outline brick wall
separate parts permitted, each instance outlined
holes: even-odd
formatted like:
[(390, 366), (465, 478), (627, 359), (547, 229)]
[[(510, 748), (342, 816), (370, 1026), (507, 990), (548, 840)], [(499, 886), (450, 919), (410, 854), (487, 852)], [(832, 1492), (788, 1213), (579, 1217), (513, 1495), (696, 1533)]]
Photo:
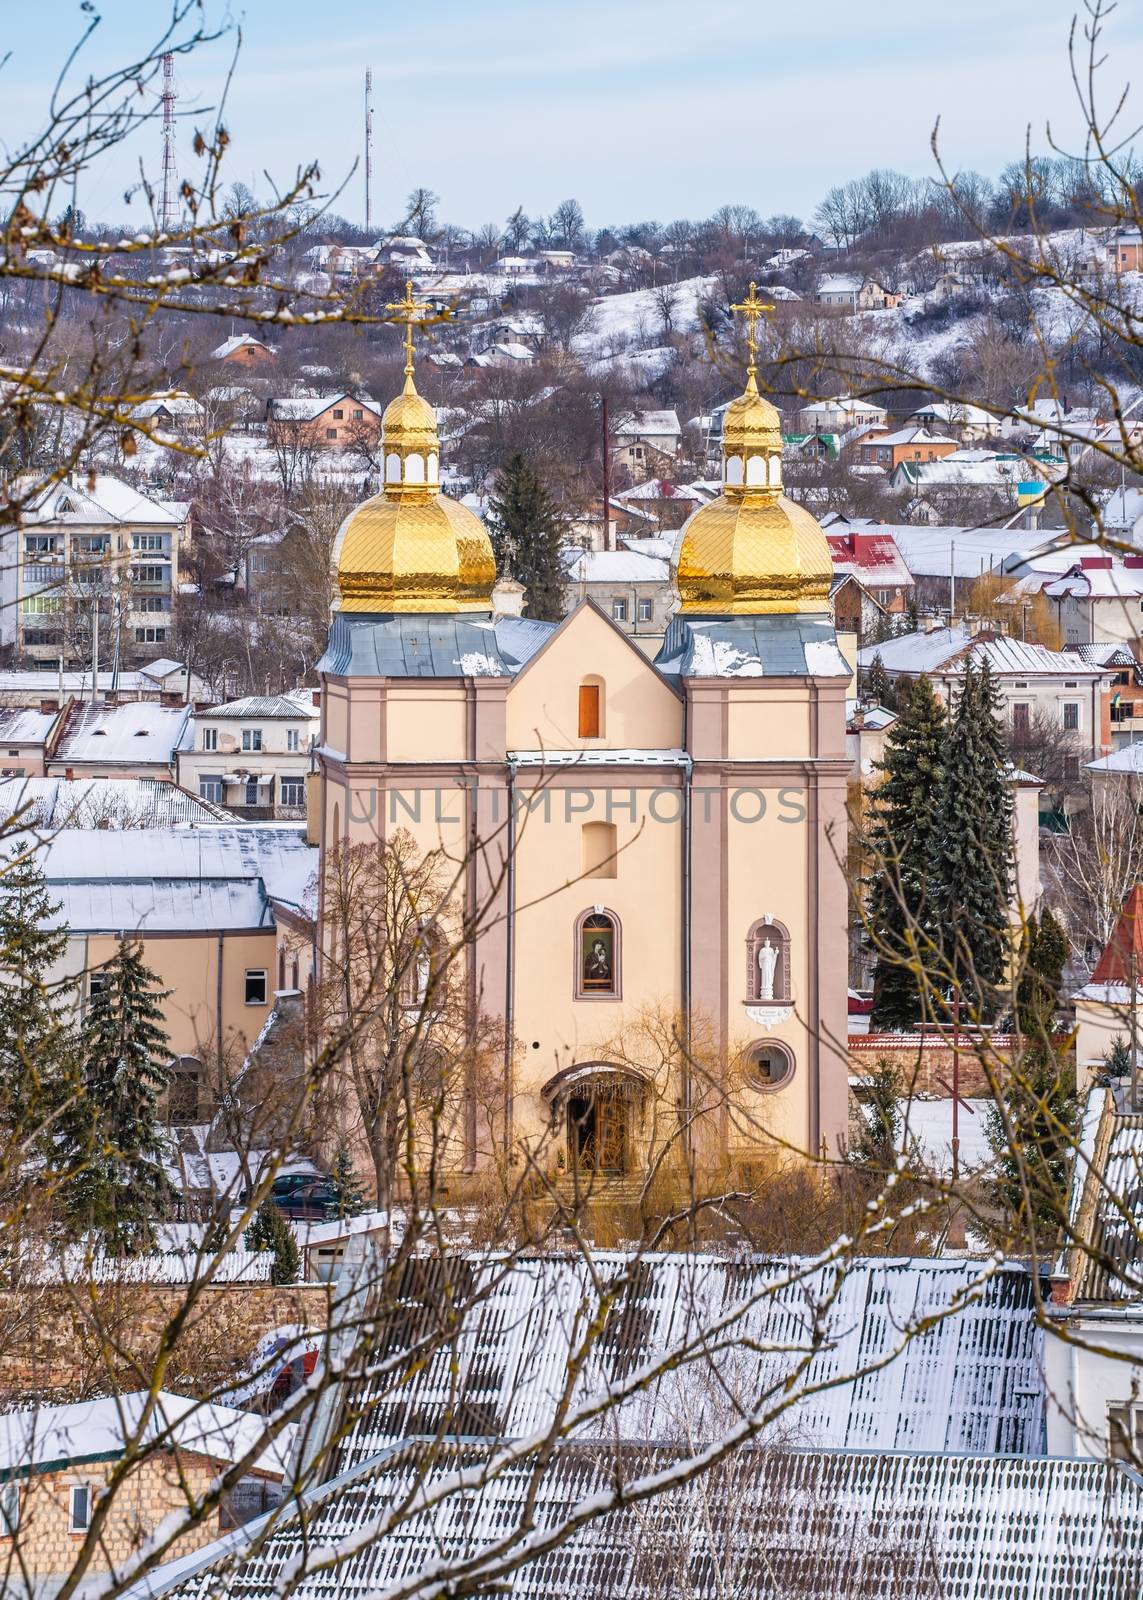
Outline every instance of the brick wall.
[[(188, 1298), (186, 1288), (149, 1285), (73, 1286), (0, 1293), (0, 1409), (30, 1393), (66, 1400), (117, 1389), (128, 1392), (149, 1384), (165, 1334)], [(175, 1336), (162, 1375), (162, 1386), (205, 1396), (234, 1379), (261, 1336), (286, 1324), (322, 1328), (327, 1324), (330, 1290), (325, 1284), (277, 1288), (267, 1285), (236, 1284), (198, 1288)]]
[[(871, 1073), (884, 1058), (899, 1068), (905, 1092), (946, 1098), (951, 1092), (953, 1053), (951, 1035), (871, 1034), (850, 1034), (848, 1044), (850, 1073), (857, 1074)], [(992, 1069), (1002, 1071), (1004, 1064), (1010, 1060), (1015, 1043), (1014, 1036), (993, 1034), (983, 1044), (966, 1033), (959, 1049), (959, 1082), (961, 1095), (966, 1097), (983, 1096), (990, 1093), (981, 1057), (986, 1057)]]

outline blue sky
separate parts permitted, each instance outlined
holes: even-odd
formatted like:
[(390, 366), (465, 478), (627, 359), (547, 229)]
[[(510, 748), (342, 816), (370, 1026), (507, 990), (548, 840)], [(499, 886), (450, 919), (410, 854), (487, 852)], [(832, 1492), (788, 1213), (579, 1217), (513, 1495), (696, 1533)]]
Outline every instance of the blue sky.
[[(409, 189), (423, 183), (441, 194), (443, 215), (467, 227), (503, 218), (519, 203), (532, 215), (574, 194), (592, 223), (706, 215), (727, 201), (807, 215), (827, 186), (882, 164), (921, 176), (934, 171), (928, 140), (938, 114), (948, 162), (992, 172), (1023, 151), (1027, 125), (1041, 147), (1047, 119), (1065, 143), (1078, 126), (1068, 74), (1066, 35), (1077, 0), (966, 0), (939, 10), (908, 0), (821, 0), (799, 5), (766, 0), (434, 0), (433, 5), (372, 0), (202, 0), (208, 22), (241, 24), (243, 39), (227, 122), (234, 141), (228, 174), (265, 192), (264, 171), (286, 182), (299, 164), (317, 157), (330, 189), (342, 181), (360, 153), (364, 68), (372, 65), (375, 85), (375, 217), (396, 222)], [(0, 137), (10, 149), (34, 129), (66, 48), (84, 26), (79, 0), (0, 0), (9, 59), (0, 78)], [(153, 40), (163, 0), (101, 0), (102, 24), (83, 60), (86, 71), (120, 61)], [(142, 158), (155, 170), (158, 133), (93, 173), (80, 200), (89, 211), (111, 217), (129, 216), (120, 199)], [(1143, 0), (1121, 0), (1108, 28), (1107, 100), (1111, 100), (1138, 65), (1143, 37)], [(180, 105), (209, 104), (218, 96), (233, 45), (233, 35), (176, 63)], [(359, 171), (335, 208), (359, 221), (364, 203)], [(189, 121), (180, 130), (180, 165), (193, 171)]]

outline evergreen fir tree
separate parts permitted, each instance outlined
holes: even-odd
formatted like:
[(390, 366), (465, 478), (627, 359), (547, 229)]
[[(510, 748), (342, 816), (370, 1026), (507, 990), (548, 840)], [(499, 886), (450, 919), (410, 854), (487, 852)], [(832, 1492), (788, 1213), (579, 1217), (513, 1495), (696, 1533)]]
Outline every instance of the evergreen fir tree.
[(873, 794), (869, 842), (876, 859), (870, 881), (868, 915), (879, 946), (875, 961), (872, 1025), (875, 1029), (903, 1029), (914, 1025), (921, 1017), (922, 1003), (911, 952), (910, 929), (925, 923), (928, 888), (927, 878), (934, 821), (934, 796), (941, 784), (946, 715), (926, 676), (915, 681), (898, 720), (886, 738), (885, 759), (874, 769), (886, 775)]
[(1069, 950), (1066, 934), (1049, 907), (1045, 907), (1040, 914), (1031, 918), (1025, 931), (1016, 1000), (1016, 1027), (1021, 1034), (1031, 1037), (1049, 1037), (1054, 1030), (1053, 1017), (1059, 998), (1063, 972)]
[(890, 690), (890, 680), (882, 660), (880, 653), (875, 653), (867, 673), (866, 688), (870, 697), (883, 705), (888, 705)]
[(73, 1174), (67, 1182), (69, 1215), (74, 1227), (99, 1231), (106, 1249), (118, 1255), (149, 1248), (153, 1244), (155, 1224), (169, 1211), (174, 1195), (161, 1163), (164, 1146), (157, 1120), (158, 1104), (170, 1081), (170, 1050), (160, 1003), (167, 993), (157, 989), (158, 976), (143, 964), (139, 947), (124, 939), (103, 973), (103, 983), (92, 995), (81, 1041), (82, 1087), (70, 1125)]
[(1116, 1036), (1104, 1058), (1106, 1078), (1117, 1082), (1128, 1077), (1131, 1072), (1131, 1056), (1129, 1048), (1122, 1036)]
[(966, 666), (963, 687), (948, 727), (941, 782), (936, 795), (929, 864), (930, 886), (930, 930), (943, 955), (943, 970), (962, 999), (983, 1017), (994, 1014), (1010, 951), (1009, 902), (1013, 868), (1011, 802), (1006, 781), (1005, 737), (998, 713), (998, 693), (987, 661), (978, 671), (970, 660)]
[(53, 1138), (52, 1121), (74, 1088), (75, 1039), (69, 1011), (70, 985), (52, 985), (48, 976), (67, 948), (67, 930), (50, 925), (60, 907), (48, 895), (44, 875), (33, 853), (14, 849), (0, 869), (0, 1126), (9, 1140), (24, 1142), (44, 1155)]
[(489, 503), (489, 530), (499, 574), (509, 576), (526, 588), (525, 614), (538, 620), (559, 621), (563, 614), (564, 569), (562, 559), (563, 518), (534, 468), (519, 451), (508, 457), (497, 476), (496, 491)]
[(337, 1150), (331, 1173), (331, 1182), (337, 1194), (338, 1214), (339, 1219), (360, 1214), (365, 1208), (365, 1194), (347, 1146), (343, 1143)]
[(865, 1100), (861, 1108), (861, 1128), (851, 1150), (851, 1158), (855, 1163), (886, 1171), (892, 1169), (897, 1153), (901, 1131), (901, 1071), (890, 1061), (881, 1059), (867, 1081)]
[(271, 1265), (270, 1282), (275, 1285), (296, 1283), (300, 1269), (300, 1255), (293, 1230), (272, 1199), (266, 1198), (243, 1236), (247, 1250), (260, 1252), (271, 1251), (274, 1258)]

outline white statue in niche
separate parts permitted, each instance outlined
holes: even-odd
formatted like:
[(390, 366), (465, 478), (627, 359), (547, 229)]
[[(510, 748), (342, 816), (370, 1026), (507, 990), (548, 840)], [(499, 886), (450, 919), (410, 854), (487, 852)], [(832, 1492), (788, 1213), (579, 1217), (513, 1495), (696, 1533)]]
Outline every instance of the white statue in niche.
[(757, 958), (759, 973), (759, 998), (763, 1000), (774, 1000), (774, 995), (776, 971), (779, 957), (779, 952), (767, 935), (758, 951)]

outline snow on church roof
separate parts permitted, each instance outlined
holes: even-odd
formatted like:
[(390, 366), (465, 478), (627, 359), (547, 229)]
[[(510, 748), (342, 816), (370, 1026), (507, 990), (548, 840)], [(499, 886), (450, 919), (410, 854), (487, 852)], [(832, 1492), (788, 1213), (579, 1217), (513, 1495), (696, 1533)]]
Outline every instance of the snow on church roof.
[[(633, 1369), (656, 1361), (733, 1319), (715, 1356), (721, 1405), (756, 1397), (794, 1372), (799, 1389), (861, 1371), (903, 1342), (906, 1347), (881, 1370), (799, 1398), (781, 1422), (783, 1436), (821, 1447), (1041, 1452), (1043, 1385), (1031, 1279), (1023, 1269), (992, 1270), (976, 1262), (867, 1259), (851, 1264), (827, 1317), (826, 1339), (801, 1374), (814, 1332), (815, 1302), (824, 1304), (836, 1273), (807, 1263), (758, 1258), (733, 1262), (712, 1256), (654, 1255), (637, 1262), (617, 1252), (596, 1254), (595, 1267), (604, 1285), (634, 1276), (580, 1375), (572, 1411)], [(567, 1380), (569, 1357), (599, 1293), (581, 1258), (534, 1257), (512, 1262), (472, 1255), (446, 1263), (456, 1303), (469, 1306), (457, 1344), (447, 1341), (412, 1367), (395, 1357), (424, 1333), (445, 1281), (439, 1261), (411, 1262), (378, 1329), (371, 1373), (346, 1396), (352, 1420), (336, 1448), (337, 1471), (359, 1465), (396, 1440), (418, 1431), (526, 1437), (547, 1427)], [(702, 1428), (715, 1401), (703, 1378), (708, 1358), (698, 1358), (656, 1378), (617, 1409), (582, 1426), (579, 1434), (670, 1441), (685, 1423)], [(920, 1314), (934, 1317), (932, 1331), (912, 1342), (901, 1341), (901, 1328)], [(979, 1297), (943, 1320), (940, 1312), (980, 1281)]]

